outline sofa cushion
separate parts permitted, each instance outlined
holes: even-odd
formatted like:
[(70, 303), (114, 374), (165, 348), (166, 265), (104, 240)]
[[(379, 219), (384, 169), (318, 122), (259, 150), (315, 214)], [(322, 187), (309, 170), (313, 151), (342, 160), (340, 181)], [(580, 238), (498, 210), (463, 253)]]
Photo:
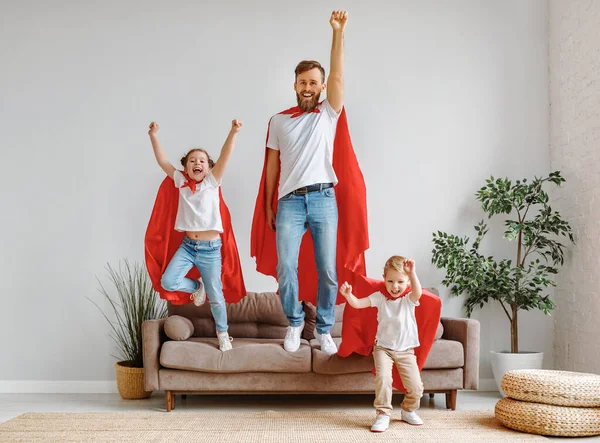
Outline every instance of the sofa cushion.
[[(311, 302), (302, 302), (303, 308), (305, 315), (305, 326), (301, 337), (309, 341), (315, 338), (314, 332), (316, 327), (316, 308)], [(341, 337), (342, 324), (344, 309), (346, 304), (344, 303), (336, 306), (335, 311), (335, 322), (330, 332), (333, 337)]]
[(441, 339), (443, 335), (444, 330), (443, 325), (440, 320), (437, 328), (435, 338), (433, 339), (437, 340)]
[[(341, 357), (337, 354), (329, 355), (320, 350), (320, 343), (315, 339), (310, 341), (312, 352), (312, 369), (315, 373), (332, 375), (336, 374), (347, 374), (369, 372), (373, 369), (374, 365), (372, 354), (365, 356), (359, 355), (354, 353), (347, 357)], [(333, 340), (339, 348), (342, 339), (334, 336)]]
[(176, 341), (186, 340), (193, 335), (194, 329), (192, 322), (188, 319), (184, 317), (178, 315), (174, 315), (167, 318), (164, 324), (164, 330), (166, 335), (172, 340), (178, 340)]
[(193, 371), (227, 373), (260, 372), (274, 372), (299, 373), (311, 371), (311, 350), (307, 341), (301, 340), (300, 349), (294, 353), (289, 353), (283, 349), (283, 339), (269, 339), (235, 338), (232, 342), (232, 349), (225, 352), (220, 352), (217, 338), (199, 338), (193, 337), (185, 341), (168, 341), (163, 344), (160, 355), (160, 363), (163, 367)]
[[(310, 341), (312, 352), (312, 369), (315, 373), (326, 374), (345, 374), (365, 372), (369, 372), (373, 369), (374, 365), (372, 354), (366, 356), (362, 356), (354, 353), (347, 357), (342, 358), (336, 354), (332, 355), (328, 355), (320, 350), (320, 345), (316, 339)], [(434, 342), (424, 366), (423, 369), (445, 369), (462, 368), (464, 365), (464, 352), (462, 344), (457, 341), (447, 340), (442, 339)], [(339, 348), (341, 342), (341, 338), (334, 338), (334, 341)]]
[(426, 361), (422, 369), (445, 369), (460, 368), (464, 366), (464, 349), (461, 342), (452, 340), (441, 339), (433, 342), (432, 346)]
[[(284, 338), (289, 323), (283, 311), (278, 293), (249, 293), (236, 304), (227, 304), (227, 312), (230, 335), (234, 337), (261, 338), (271, 338), (275, 339)], [(194, 327), (193, 337), (216, 337), (216, 327), (208, 302), (198, 308), (192, 303), (184, 305), (173, 305), (169, 303), (168, 307), (169, 315), (179, 315), (190, 319)]]

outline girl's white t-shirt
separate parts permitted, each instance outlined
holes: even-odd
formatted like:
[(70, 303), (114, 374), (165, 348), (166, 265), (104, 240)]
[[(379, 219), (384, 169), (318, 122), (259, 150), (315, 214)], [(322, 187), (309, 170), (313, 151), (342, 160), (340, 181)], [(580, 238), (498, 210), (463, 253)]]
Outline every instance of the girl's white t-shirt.
[(194, 194), (189, 186), (183, 187), (188, 181), (181, 171), (176, 170), (173, 177), (175, 185), (179, 190), (179, 202), (175, 225), (175, 229), (180, 232), (191, 231), (204, 231), (215, 230), (222, 234), (223, 229), (220, 211), (219, 185), (211, 170), (201, 182), (196, 184), (196, 189)]
[(415, 307), (419, 306), (419, 302), (414, 303), (410, 298), (410, 293), (397, 299), (388, 300), (383, 294), (378, 292), (370, 295), (369, 298), (372, 307), (376, 307), (378, 311), (378, 327), (376, 337), (376, 344), (389, 349), (397, 351), (404, 351), (415, 348), (419, 346), (418, 331), (415, 314)]

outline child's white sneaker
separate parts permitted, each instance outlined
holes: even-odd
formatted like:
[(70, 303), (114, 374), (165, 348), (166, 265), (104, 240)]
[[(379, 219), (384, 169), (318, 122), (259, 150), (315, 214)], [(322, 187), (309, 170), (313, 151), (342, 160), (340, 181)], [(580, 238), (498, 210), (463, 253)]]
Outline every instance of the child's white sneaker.
[(372, 425), (371, 430), (373, 432), (383, 432), (387, 430), (389, 426), (390, 418), (390, 416), (385, 414), (379, 413), (378, 414), (375, 423)]
[(207, 299), (205, 288), (202, 279), (199, 279), (198, 282), (199, 282), (199, 286), (197, 290), (190, 295), (190, 299), (193, 300), (194, 305), (199, 306), (203, 305), (206, 301), (206, 297)]
[(409, 412), (402, 409), (401, 412), (401, 420), (406, 422), (412, 425), (421, 425), (424, 423), (422, 419), (413, 411)]
[(305, 325), (304, 320), (301, 325), (297, 327), (288, 326), (286, 334), (284, 341), (284, 349), (288, 352), (295, 352), (299, 349), (300, 345), (300, 336), (303, 329)]
[(317, 340), (321, 346), (321, 350), (327, 354), (330, 355), (336, 354), (338, 350), (336, 345), (331, 336), (330, 333), (320, 334), (315, 330), (314, 335)]
[(232, 349), (232, 345), (231, 343), (233, 339), (233, 338), (229, 336), (228, 331), (223, 331), (225, 332), (217, 332), (217, 335), (219, 343), (219, 347), (222, 352), (224, 352)]

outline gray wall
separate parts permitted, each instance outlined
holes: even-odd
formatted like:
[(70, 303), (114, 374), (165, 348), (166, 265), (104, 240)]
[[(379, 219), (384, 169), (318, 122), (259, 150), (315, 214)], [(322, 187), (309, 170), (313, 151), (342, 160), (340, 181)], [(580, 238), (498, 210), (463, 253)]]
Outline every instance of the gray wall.
[(557, 369), (596, 373), (600, 373), (600, 322), (600, 293), (598, 286), (600, 275), (600, 152), (597, 145), (600, 140), (600, 65), (598, 55), (600, 51), (600, 2), (560, 1), (550, 0), (549, 22), (551, 127), (551, 168), (563, 170), (568, 185), (555, 194), (556, 206), (568, 219), (574, 230), (578, 246), (569, 248), (568, 258), (564, 271), (559, 275), (554, 332), (554, 354)]
[[(249, 253), (249, 231), (263, 159), (266, 124), (271, 115), (296, 103), (292, 88), (295, 63), (304, 58), (320, 59), (328, 69), (331, 32), (328, 20), (331, 9), (347, 8), (350, 18), (346, 35), (346, 104), (352, 138), (367, 183), (371, 246), (367, 253), (368, 273), (377, 278), (386, 259), (394, 253), (415, 257), (423, 284), (440, 287), (444, 316), (463, 316), (462, 298), (451, 298), (440, 284), (443, 274), (431, 266), (431, 233), (438, 230), (473, 235), (472, 226), (484, 216), (472, 195), (489, 175), (522, 178), (549, 172), (547, 1), (509, 0), (398, 1), (284, 2), (276, 0), (212, 2), (184, 1), (170, 4), (154, 1), (61, 2), (3, 1), (0, 33), (2, 100), (0, 142), (3, 154), (0, 280), (5, 314), (0, 331), (5, 338), (0, 367), (0, 390), (102, 390), (114, 379), (113, 348), (104, 319), (86, 297), (98, 297), (96, 276), (106, 282), (105, 263), (117, 264), (119, 259), (143, 260), (143, 235), (163, 172), (156, 165), (146, 131), (151, 120), (160, 122), (162, 141), (173, 163), (190, 147), (203, 146), (216, 157), (234, 117), (245, 122), (222, 187), (232, 215), (247, 286), (250, 291), (275, 290), (275, 281), (257, 273)], [(500, 306), (488, 306), (475, 314), (482, 322), (481, 378), (488, 383), (492, 377), (488, 351), (509, 348), (509, 325)], [(552, 321), (538, 312), (521, 315), (521, 349), (543, 350), (550, 359), (552, 350)], [(512, 258), (514, 246), (501, 240), (502, 223), (496, 222), (483, 250)]]

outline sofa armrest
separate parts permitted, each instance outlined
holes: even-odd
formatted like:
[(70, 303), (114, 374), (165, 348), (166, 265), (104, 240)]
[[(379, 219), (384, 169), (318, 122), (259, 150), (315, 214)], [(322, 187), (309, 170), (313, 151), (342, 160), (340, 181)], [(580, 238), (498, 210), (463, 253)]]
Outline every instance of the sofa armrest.
[(480, 339), (480, 324), (477, 320), (461, 318), (452, 318), (442, 317), (441, 321), (444, 328), (443, 339), (458, 341), (462, 343), (464, 351), (464, 370), (463, 389), (478, 389), (479, 375)]
[(145, 391), (152, 391), (159, 390), (159, 384), (160, 352), (162, 344), (167, 338), (164, 331), (164, 324), (166, 319), (161, 319), (144, 321), (142, 327), (143, 359), (145, 386)]

